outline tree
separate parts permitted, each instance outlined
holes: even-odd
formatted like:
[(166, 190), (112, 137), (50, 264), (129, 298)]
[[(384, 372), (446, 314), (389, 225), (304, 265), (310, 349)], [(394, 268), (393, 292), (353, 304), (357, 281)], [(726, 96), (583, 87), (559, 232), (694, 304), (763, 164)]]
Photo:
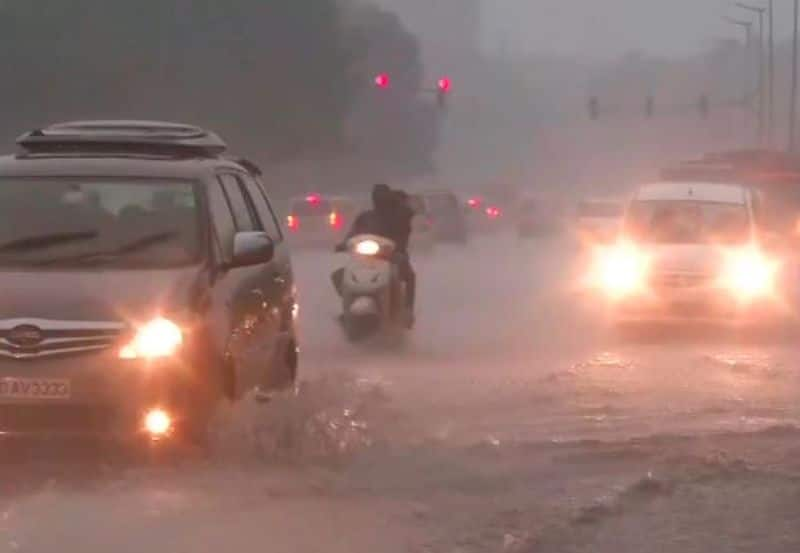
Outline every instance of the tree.
[(286, 159), (312, 151), (337, 149), (343, 141), (343, 127), (354, 97), (351, 62), (336, 0), (231, 0), (225, 3), (214, 0), (46, 0), (7, 0), (0, 8), (0, 30), (4, 47), (0, 50), (0, 65), (6, 73), (0, 99), (6, 107), (4, 139), (8, 140), (23, 130), (55, 120), (88, 117), (139, 117), (184, 120), (217, 128), (238, 150), (263, 159)]
[[(355, 151), (359, 154), (381, 162), (387, 175), (398, 177), (408, 177), (428, 173), (433, 170), (432, 156), (437, 143), (439, 123), (442, 115), (435, 105), (435, 96), (423, 93), (436, 83), (424, 83), (424, 73), (417, 39), (405, 29), (396, 15), (374, 6), (363, 4), (351, 4), (345, 12), (345, 24), (355, 53), (354, 76), (363, 86), (350, 118), (349, 134)], [(392, 85), (384, 90), (369, 86), (375, 74), (389, 74)]]

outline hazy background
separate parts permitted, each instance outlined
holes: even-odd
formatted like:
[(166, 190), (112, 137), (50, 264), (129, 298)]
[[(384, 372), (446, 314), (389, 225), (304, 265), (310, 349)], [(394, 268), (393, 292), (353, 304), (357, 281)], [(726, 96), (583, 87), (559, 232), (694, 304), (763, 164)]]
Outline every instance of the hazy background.
[[(436, 154), (437, 182), (462, 183), (466, 188), (510, 186), (547, 192), (617, 193), (643, 179), (656, 177), (658, 167), (678, 159), (697, 156), (708, 150), (754, 146), (756, 135), (756, 51), (744, 49), (744, 31), (722, 20), (725, 15), (755, 22), (753, 38), (757, 39), (756, 18), (725, 0), (605, 0), (597, 3), (584, 0), (374, 0), (397, 14), (418, 37), (430, 81), (438, 74), (450, 74), (454, 81), (453, 100)], [(790, 3), (776, 0), (776, 89), (774, 146), (784, 146), (788, 105)], [(592, 94), (599, 98), (602, 114), (598, 122), (587, 119), (586, 102)], [(696, 105), (703, 93), (711, 98), (711, 117), (701, 120)], [(650, 94), (656, 99), (656, 118), (644, 118), (645, 98)]]
[[(601, 1), (579, 0), (485, 0), (482, 4), (484, 19), (482, 39), (486, 49), (497, 49), (505, 42), (515, 50), (604, 59), (612, 58), (633, 50), (668, 56), (686, 56), (708, 46), (713, 39), (731, 34), (731, 27), (719, 19), (721, 15), (743, 16), (747, 13), (731, 7), (734, 2), (725, 0), (605, 0)], [(776, 10), (785, 9), (785, 15), (775, 18), (776, 34), (787, 35), (791, 30), (790, 2), (776, 0)]]
[[(315, 191), (340, 191), (364, 195), (377, 180), (409, 187), (442, 187), (507, 195), (522, 190), (570, 195), (618, 191), (650, 176), (664, 163), (713, 149), (752, 146), (755, 138), (755, 51), (743, 48), (743, 31), (721, 21), (722, 15), (750, 16), (719, 0), (493, 0), (229, 0), (70, 0), (3, 0), (0, 7), (0, 66), (8, 77), (0, 91), (0, 106), (4, 107), (0, 137), (8, 146), (21, 131), (53, 121), (83, 118), (154, 118), (189, 121), (216, 128), (236, 149), (264, 165), (273, 194), (284, 196)], [(784, 145), (788, 102), (790, 2), (776, 0), (778, 38), (775, 147)], [(432, 90), (441, 76), (453, 79), (446, 110), (438, 109)], [(702, 93), (711, 99), (711, 117), (701, 120), (695, 106)], [(602, 111), (599, 121), (588, 120), (587, 99), (597, 95)], [(391, 74), (392, 88), (378, 91), (372, 83), (376, 73)], [(644, 118), (645, 97), (656, 97), (656, 117)]]

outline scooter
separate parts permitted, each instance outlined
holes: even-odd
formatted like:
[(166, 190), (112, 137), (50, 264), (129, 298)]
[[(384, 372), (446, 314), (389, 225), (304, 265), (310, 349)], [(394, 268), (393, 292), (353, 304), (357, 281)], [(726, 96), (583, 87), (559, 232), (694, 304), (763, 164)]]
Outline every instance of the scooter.
[(377, 235), (364, 234), (354, 236), (346, 242), (344, 249), (351, 255), (344, 268), (339, 289), (342, 299), (343, 310), (340, 320), (346, 334), (351, 341), (358, 341), (373, 335), (382, 334), (390, 336), (403, 335), (408, 328), (410, 314), (407, 306), (405, 284), (399, 277), (398, 265), (393, 262), (395, 251), (395, 243), (391, 240)]

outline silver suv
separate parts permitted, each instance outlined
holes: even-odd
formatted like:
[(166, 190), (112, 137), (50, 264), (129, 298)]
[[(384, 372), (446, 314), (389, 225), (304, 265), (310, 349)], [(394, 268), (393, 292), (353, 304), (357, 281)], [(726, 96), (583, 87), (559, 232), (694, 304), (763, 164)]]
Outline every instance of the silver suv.
[(217, 135), (194, 126), (141, 121), (98, 121), (60, 124), (27, 133), (18, 140), (22, 153), (0, 159), (0, 302), (0, 433), (86, 433), (138, 435), (161, 439), (180, 434), (201, 438), (219, 399), (237, 400), (251, 391), (266, 392), (293, 386), (297, 374), (298, 352), (294, 318), (296, 308), (290, 255), (256, 165), (224, 156), (226, 145)]

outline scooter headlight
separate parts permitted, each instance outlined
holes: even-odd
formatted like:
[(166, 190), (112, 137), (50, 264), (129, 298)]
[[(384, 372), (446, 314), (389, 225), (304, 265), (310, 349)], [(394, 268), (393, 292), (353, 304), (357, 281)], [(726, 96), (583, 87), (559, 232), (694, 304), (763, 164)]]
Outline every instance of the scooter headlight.
[(358, 242), (355, 246), (355, 252), (361, 255), (369, 256), (373, 256), (377, 255), (380, 251), (380, 245), (376, 240), (367, 239)]
[(174, 322), (163, 318), (157, 318), (138, 328), (133, 340), (123, 347), (119, 353), (121, 359), (154, 359), (168, 357), (174, 355), (183, 343), (183, 332)]

